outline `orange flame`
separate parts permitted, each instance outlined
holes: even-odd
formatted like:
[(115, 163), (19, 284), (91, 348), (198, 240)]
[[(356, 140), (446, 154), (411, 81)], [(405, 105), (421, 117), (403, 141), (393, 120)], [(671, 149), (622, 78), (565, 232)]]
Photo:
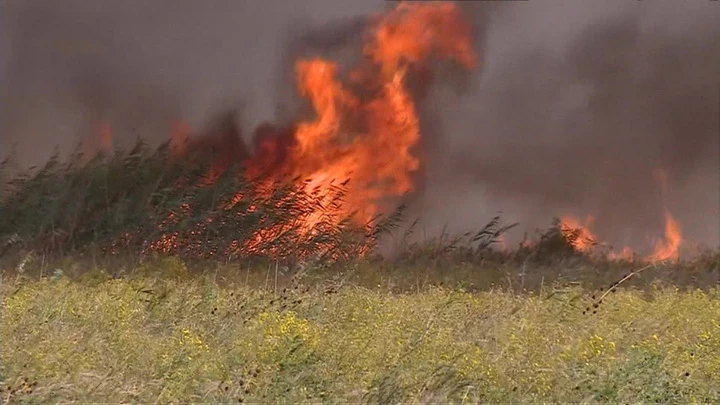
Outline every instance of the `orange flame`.
[[(371, 66), (359, 66), (367, 73), (363, 75), (350, 75), (356, 80), (365, 80), (361, 84), (368, 88), (376, 89), (370, 97), (356, 95), (341, 82), (337, 64), (320, 58), (298, 61), (295, 68), (299, 94), (309, 99), (316, 115), (316, 119), (300, 122), (297, 126), (285, 165), (291, 175), (309, 179), (305, 186), (307, 191), (317, 190), (321, 199), (330, 197), (330, 189), (349, 178), (343, 206), (347, 214), (354, 212), (356, 221), (361, 224), (370, 220), (382, 210), (382, 204), (385, 199), (401, 196), (414, 190), (414, 177), (421, 164), (415, 152), (420, 140), (420, 129), (414, 99), (406, 87), (406, 78), (408, 71), (434, 54), (456, 60), (468, 68), (473, 65), (475, 59), (471, 44), (470, 30), (455, 5), (446, 3), (407, 4), (401, 3), (396, 9), (376, 19), (376, 24), (364, 49)], [(249, 172), (257, 172), (257, 166), (263, 162), (254, 161), (249, 164)], [(312, 227), (312, 220), (308, 220), (307, 227)]]
[(677, 260), (679, 256), (678, 251), (682, 241), (682, 236), (679, 223), (675, 220), (669, 211), (666, 211), (665, 216), (665, 240), (657, 243), (654, 251), (648, 258), (649, 261), (654, 262), (669, 260)]
[[(337, 63), (320, 58), (297, 61), (295, 67), (298, 93), (309, 100), (315, 117), (296, 123), (286, 143), (281, 137), (260, 135), (266, 128), (257, 128), (254, 156), (243, 156), (246, 176), (254, 177), (270, 168), (275, 180), (303, 179), (305, 191), (316, 195), (321, 205), (331, 201), (339, 184), (348, 179), (341, 209), (343, 214), (354, 214), (353, 219), (360, 225), (364, 225), (382, 211), (385, 203), (414, 190), (417, 173), (421, 166), (417, 151), (421, 137), (418, 116), (413, 96), (407, 87), (407, 78), (431, 56), (454, 60), (468, 69), (474, 66), (476, 59), (471, 42), (471, 30), (454, 4), (437, 2), (418, 4), (401, 3), (395, 9), (376, 17), (363, 48), (365, 61), (348, 74), (352, 87), (345, 84)], [(174, 155), (187, 152), (188, 127), (178, 122), (170, 132)], [(321, 219), (321, 212), (302, 218), (302, 223), (293, 223), (302, 233), (311, 230)], [(255, 235), (251, 244), (258, 245), (284, 229), (272, 229), (261, 235)], [(224, 168), (213, 166), (207, 178), (211, 183)], [(159, 245), (171, 246), (175, 243), (170, 236)], [(236, 204), (242, 197), (238, 196), (229, 205)], [(258, 192), (264, 194), (262, 184)]]
[[(670, 260), (677, 260), (679, 256), (678, 250), (682, 242), (682, 236), (680, 226), (671, 214), (669, 210), (665, 210), (665, 237), (663, 241), (658, 241), (653, 252), (647, 259), (652, 262)], [(655, 177), (661, 188), (663, 195), (667, 194), (668, 186), (668, 173), (665, 169), (659, 168), (654, 171)]]
[[(667, 208), (665, 211), (665, 225), (664, 240), (658, 241), (652, 253), (644, 259), (652, 263), (668, 260), (677, 260), (679, 256), (678, 250), (682, 243), (682, 235), (680, 225)], [(578, 230), (577, 240), (573, 242), (574, 247), (579, 251), (587, 253), (591, 251), (594, 244), (595, 238), (589, 228), (594, 218), (589, 217), (585, 224), (572, 217), (563, 217), (561, 224), (563, 235), (567, 239), (573, 240), (572, 230)], [(663, 195), (667, 194), (668, 188), (668, 173), (665, 169), (659, 168), (654, 170), (653, 175), (655, 179), (658, 183)], [(611, 252), (606, 256), (611, 260), (634, 260), (634, 253), (629, 247), (625, 247), (619, 252)]]
[(403, 69), (404, 65), (420, 63), (428, 58), (433, 51), (443, 57), (455, 59), (470, 69), (475, 63), (477, 58), (470, 41), (470, 28), (464, 21), (453, 3), (400, 3), (394, 11), (379, 18), (378, 27), (374, 34), (375, 39), (366, 45), (365, 52), (374, 61), (381, 66), (384, 78), (390, 78)]
[(591, 225), (594, 223), (595, 218), (589, 215), (583, 223), (575, 217), (569, 216), (565, 216), (561, 218), (561, 231), (566, 240), (569, 240), (577, 251), (586, 253), (590, 251), (596, 243), (596, 238), (590, 230)]
[[(357, 219), (361, 222), (369, 220), (380, 211), (379, 205), (384, 198), (402, 196), (414, 189), (413, 175), (420, 167), (420, 161), (413, 151), (420, 139), (419, 122), (414, 101), (406, 87), (406, 74), (408, 69), (424, 61), (432, 54), (456, 60), (468, 68), (473, 66), (475, 58), (471, 45), (470, 29), (455, 6), (449, 3), (401, 4), (395, 10), (378, 18), (376, 26), (364, 48), (365, 53), (380, 69), (380, 76), (365, 75), (371, 86), (379, 86), (376, 95), (368, 100), (355, 96), (340, 83), (337, 77), (337, 64), (320, 59), (298, 61), (296, 68), (300, 95), (308, 97), (317, 115), (316, 120), (300, 123), (295, 134), (295, 146), (291, 151), (290, 164), (294, 169), (292, 174), (312, 179), (307, 184), (308, 189), (327, 189), (333, 182), (351, 178), (346, 203), (348, 210), (359, 210)], [(362, 122), (361, 128), (351, 122)]]

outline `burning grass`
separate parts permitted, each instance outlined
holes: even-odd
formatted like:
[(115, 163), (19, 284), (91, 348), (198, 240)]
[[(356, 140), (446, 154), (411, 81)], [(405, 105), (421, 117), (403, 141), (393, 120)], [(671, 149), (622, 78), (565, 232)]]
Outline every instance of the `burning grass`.
[(182, 159), (173, 159), (167, 144), (153, 151), (139, 142), (136, 148), (126, 153), (119, 151), (111, 157), (99, 156), (82, 165), (82, 156), (76, 156), (63, 163), (56, 157), (31, 174), (22, 174), (9, 182), (0, 205), (0, 239), (3, 243), (1, 255), (32, 251), (47, 259), (71, 256), (100, 258), (121, 255), (141, 258), (148, 254), (159, 253), (190, 259), (215, 259), (221, 261), (246, 260), (260, 258), (291, 260), (310, 257), (339, 259), (360, 257), (373, 247), (377, 235), (391, 224), (393, 216), (358, 226), (343, 211), (344, 183), (323, 189), (323, 198), (318, 197), (318, 189), (308, 189), (303, 181), (270, 182), (264, 177), (249, 178), (237, 167), (229, 167), (210, 182), (206, 181), (214, 160), (213, 151), (200, 149)]
[[(403, 270), (416, 275), (418, 268), (434, 272), (463, 266), (476, 269), (486, 281), (493, 279), (485, 274), (506, 271), (505, 279), (519, 280), (523, 288), (548, 280), (570, 278), (590, 283), (599, 278), (602, 284), (619, 275), (612, 270), (642, 267), (643, 263), (664, 263), (651, 273), (679, 284), (699, 286), (715, 285), (720, 272), (715, 263), (716, 254), (710, 251), (689, 260), (677, 260), (677, 251), (655, 250), (664, 256), (617, 255), (595, 240), (587, 221), (574, 221), (570, 218), (557, 219), (551, 227), (511, 249), (504, 245), (504, 233), (514, 227), (495, 218), (479, 231), (457, 236), (447, 235), (412, 243), (417, 221), (397, 235), (398, 225), (405, 220), (403, 205), (387, 216), (377, 216), (362, 224), (346, 206), (347, 182), (328, 187), (309, 189), (302, 179), (278, 180), (260, 173), (250, 178), (242, 165), (218, 164), (218, 155), (212, 144), (198, 144), (181, 156), (174, 154), (169, 143), (154, 150), (139, 142), (134, 149), (87, 160), (79, 154), (64, 162), (54, 157), (43, 167), (20, 174), (6, 183), (0, 203), (0, 263), (4, 269), (14, 269), (37, 275), (46, 275), (56, 268), (75, 274), (101, 266), (117, 276), (127, 274), (153, 257), (174, 257), (201, 268), (223, 264), (242, 269), (270, 266), (296, 271), (299, 267), (330, 268), (371, 260), (376, 268), (401, 280)], [(395, 241), (394, 256), (383, 259), (377, 256), (379, 241)], [(668, 230), (677, 227), (668, 214)]]
[[(190, 128), (178, 121), (168, 143), (154, 150), (139, 142), (131, 151), (112, 151), (112, 127), (104, 122), (88, 151), (105, 150), (90, 160), (79, 153), (64, 161), (56, 156), (45, 165), (10, 178), (0, 169), (0, 258), (2, 305), (0, 396), (4, 401), (147, 402), (223, 401), (285, 403), (312, 402), (515, 402), (548, 401), (718, 402), (720, 311), (717, 287), (720, 257), (712, 251), (689, 260), (680, 260), (681, 228), (668, 211), (665, 236), (652, 254), (639, 258), (629, 251), (605, 253), (590, 228), (593, 222), (564, 217), (514, 250), (502, 245), (504, 233), (512, 227), (495, 218), (477, 233), (412, 242), (412, 225), (404, 235), (393, 234), (403, 219), (404, 208), (390, 209), (414, 190), (423, 165), (416, 100), (407, 82), (417, 72), (427, 73), (429, 59), (450, 59), (469, 69), (476, 63), (469, 27), (452, 3), (404, 4), (376, 18), (366, 38), (363, 63), (344, 76), (332, 62), (319, 58), (296, 61), (298, 92), (307, 98), (315, 116), (295, 122), (287, 131), (261, 126), (251, 148), (227, 127), (219, 142), (207, 137), (189, 137)], [(376, 256), (381, 238), (393, 236), (397, 244), (393, 258)]]
[[(103, 122), (80, 150), (105, 152), (83, 166), (81, 155), (74, 156), (64, 165), (57, 157), (31, 176), (22, 175), (10, 182), (1, 202), (0, 243), (39, 253), (45, 259), (75, 254), (96, 257), (122, 253), (141, 257), (156, 252), (187, 258), (226, 260), (264, 258), (287, 261), (310, 258), (323, 259), (359, 258), (374, 249), (378, 237), (392, 226), (398, 215), (390, 215), (380, 222), (378, 214), (390, 212), (392, 204), (414, 190), (421, 165), (418, 150), (422, 146), (415, 94), (410, 90), (414, 74), (427, 71), (432, 61), (448, 60), (470, 70), (477, 60), (471, 44), (471, 28), (458, 8), (452, 3), (403, 4), (374, 17), (366, 33), (358, 64), (343, 74), (335, 62), (318, 57), (296, 60), (295, 69), (298, 94), (307, 99), (312, 114), (297, 119), (288, 131), (277, 131), (266, 126), (258, 129), (251, 147), (232, 128), (225, 128), (218, 143), (208, 136), (190, 137), (192, 131), (182, 120), (174, 124), (168, 144), (152, 153), (140, 142), (133, 151), (112, 153), (112, 123)], [(427, 85), (428, 76), (414, 84)]]
[(548, 401), (718, 402), (717, 377), (720, 370), (720, 326), (717, 287), (720, 258), (712, 252), (692, 260), (649, 262), (632, 257), (616, 261), (593, 251), (585, 233), (558, 219), (551, 228), (513, 250), (497, 248), (507, 227), (496, 218), (478, 232), (409, 243), (412, 226), (401, 236), (398, 256), (378, 260), (373, 254), (380, 237), (391, 235), (403, 212), (359, 226), (342, 208), (343, 184), (337, 185), (336, 205), (321, 203), (299, 181), (281, 183), (249, 178), (231, 166), (208, 182), (213, 152), (200, 148), (178, 161), (166, 146), (152, 151), (140, 144), (133, 150), (79, 164), (54, 161), (30, 174), (16, 177), (3, 197), (0, 234), (5, 244), (3, 255), (17, 272), (3, 272), (0, 342), (1, 398), (8, 402), (105, 402), (110, 398), (125, 402), (221, 401), (283, 403), (316, 402), (515, 402)]

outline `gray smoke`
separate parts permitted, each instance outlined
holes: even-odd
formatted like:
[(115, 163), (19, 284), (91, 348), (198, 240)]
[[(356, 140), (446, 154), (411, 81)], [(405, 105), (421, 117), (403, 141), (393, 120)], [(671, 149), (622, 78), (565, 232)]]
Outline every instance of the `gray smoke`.
[[(679, 219), (687, 239), (717, 247), (720, 240), (720, 8), (716, 2), (535, 0), (528, 2), (468, 2), (460, 4), (474, 26), (481, 65), (466, 81), (438, 79), (420, 106), (427, 156), (427, 178), (414, 207), (431, 235), (447, 224), (452, 232), (482, 226), (499, 210), (505, 221), (523, 224), (514, 236), (520, 238), (523, 231), (547, 226), (551, 217), (566, 214), (597, 217), (595, 229), (601, 238), (614, 243), (646, 247), (646, 236), (662, 234), (665, 206)], [(191, 0), (109, 1), (66, 0), (62, 2), (11, 0), (0, 3), (0, 26), (4, 30), (0, 63), (0, 156), (13, 148), (27, 165), (42, 163), (57, 144), (67, 151), (91, 132), (99, 120), (111, 121), (117, 142), (129, 144), (139, 135), (154, 142), (166, 140), (171, 120), (181, 116), (194, 127), (204, 126), (219, 111), (237, 106), (245, 135), (262, 122), (289, 121), (297, 106), (291, 64), (297, 56), (316, 54), (333, 57), (347, 65), (356, 57), (367, 15), (390, 6), (381, 0), (360, 2), (320, 0), (304, 1), (300, 8), (283, 1), (247, 2), (216, 0), (211, 6)], [(652, 172), (659, 167), (669, 172), (668, 194), (662, 194)], [(458, 76), (450, 68), (438, 76)]]
[(230, 0), (217, 0), (210, 6), (193, 0), (119, 1), (114, 0), (49, 2), (42, 0), (7, 0), (0, 3), (0, 22), (3, 50), (0, 54), (0, 156), (15, 148), (20, 159), (29, 164), (41, 164), (58, 144), (66, 152), (95, 131), (99, 120), (112, 122), (114, 139), (125, 146), (134, 142), (137, 136), (154, 141), (167, 140), (172, 119), (182, 118), (195, 128), (203, 127), (220, 110), (242, 106), (243, 133), (250, 133), (260, 122), (276, 120), (280, 97), (293, 90), (292, 71), (287, 69), (287, 49), (298, 33), (309, 32), (311, 27), (332, 25), (382, 9), (385, 5), (382, 0), (346, 3), (323, 0), (309, 0), (299, 8), (282, 1), (247, 2)]
[[(428, 99), (443, 120), (439, 131), (447, 136), (436, 151), (424, 209), (435, 214), (431, 217), (436, 226), (446, 221), (452, 229), (492, 214), (494, 210), (503, 210), (508, 221), (519, 221), (527, 228), (547, 226), (549, 217), (570, 214), (582, 217), (595, 214), (597, 235), (617, 245), (647, 246), (646, 237), (662, 235), (665, 206), (679, 219), (688, 240), (716, 246), (720, 243), (720, 33), (720, 8), (714, 2), (633, 2), (619, 1), (591, 2), (541, 1), (509, 4), (484, 11), (485, 36), (481, 51), (484, 63), (469, 90), (459, 96), (439, 87)], [(669, 172), (668, 194), (663, 196), (652, 172), (659, 167)]]

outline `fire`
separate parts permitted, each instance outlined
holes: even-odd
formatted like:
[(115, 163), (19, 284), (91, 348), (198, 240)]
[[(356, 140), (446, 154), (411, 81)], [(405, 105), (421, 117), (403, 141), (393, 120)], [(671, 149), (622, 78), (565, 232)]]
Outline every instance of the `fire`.
[[(648, 258), (649, 261), (654, 261), (677, 260), (679, 255), (678, 250), (682, 242), (682, 236), (679, 224), (666, 208), (665, 215), (665, 240), (657, 242), (656, 246), (653, 252)], [(668, 173), (665, 169), (659, 168), (654, 171), (656, 180), (660, 186), (663, 196), (667, 194), (668, 186)]]
[(682, 240), (682, 236), (679, 223), (675, 220), (669, 211), (666, 211), (665, 216), (665, 240), (657, 243), (654, 251), (647, 259), (653, 262), (678, 259), (678, 248), (680, 247)]
[(577, 251), (586, 253), (590, 251), (596, 243), (596, 238), (590, 230), (590, 228), (594, 222), (595, 218), (591, 216), (587, 217), (584, 223), (572, 216), (566, 216), (561, 218), (561, 231), (566, 240), (568, 240)]
[[(278, 182), (295, 182), (323, 206), (333, 203), (339, 183), (346, 188), (340, 211), (362, 226), (386, 208), (386, 204), (413, 191), (422, 165), (418, 152), (421, 145), (420, 123), (413, 93), (409, 90), (408, 81), (414, 74), (422, 72), (431, 56), (451, 60), (469, 70), (478, 62), (472, 46), (470, 27), (453, 3), (402, 3), (394, 9), (375, 17), (362, 50), (365, 57), (359, 65), (344, 74), (336, 63), (319, 57), (298, 60), (295, 65), (297, 92), (308, 101), (313, 115), (282, 130), (266, 124), (256, 130), (253, 145), (245, 145), (233, 131), (215, 138), (207, 136), (191, 140), (191, 128), (182, 121), (174, 122), (170, 132), (170, 143), (173, 156), (183, 156), (204, 145), (220, 151), (214, 154), (203, 183), (210, 186), (232, 163), (242, 163), (244, 177), (253, 178), (271, 172), (266, 184), (259, 184), (255, 193), (269, 196), (273, 189), (263, 186)], [(259, 231), (245, 241), (244, 251), (261, 250), (264, 243), (291, 228), (310, 234), (318, 231), (315, 225), (326, 219), (321, 212), (309, 212), (277, 227)], [(561, 218), (560, 231), (578, 252), (591, 254), (600, 243), (591, 229), (596, 218), (589, 216), (583, 221), (567, 214)], [(665, 236), (646, 259), (653, 262), (677, 258), (682, 238), (679, 224), (667, 210)], [(149, 245), (151, 250), (171, 251), (183, 243), (179, 234), (167, 232)], [(111, 128), (103, 123), (96, 141), (100, 150), (112, 149)], [(632, 259), (635, 253), (626, 246), (618, 253), (610, 252), (609, 259)], [(667, 189), (667, 171), (659, 169), (653, 174), (665, 194)], [(227, 211), (244, 199), (246, 190), (221, 204)], [(157, 226), (160, 231), (177, 219), (173, 213)], [(189, 234), (196, 235), (214, 219), (209, 218)], [(182, 206), (180, 216), (191, 212), (194, 207)], [(522, 247), (532, 247), (532, 241), (524, 241)], [(246, 210), (252, 214), (257, 207), (250, 205)], [(501, 237), (498, 242), (506, 250), (505, 240)]]
[(337, 64), (318, 58), (298, 61), (296, 67), (299, 93), (310, 100), (316, 115), (314, 120), (302, 122), (297, 127), (288, 162), (293, 175), (311, 179), (306, 186), (309, 190), (329, 188), (333, 182), (351, 179), (345, 203), (348, 213), (357, 211), (356, 218), (360, 223), (368, 221), (381, 211), (381, 204), (384, 199), (402, 196), (414, 189), (414, 176), (421, 166), (416, 152), (421, 136), (415, 102), (406, 85), (406, 78), (409, 71), (434, 55), (455, 60), (468, 68), (473, 66), (475, 58), (471, 45), (470, 29), (452, 3), (400, 4), (396, 9), (377, 18), (375, 27), (368, 37), (364, 52), (372, 64), (360, 66), (355, 72), (362, 71), (366, 73), (351, 75), (356, 80), (366, 80), (360, 86), (376, 90), (373, 96), (364, 98), (356, 95), (340, 82)]
[[(594, 217), (589, 217), (583, 222), (572, 216), (564, 216), (561, 220), (561, 231), (566, 240), (568, 240), (577, 251), (585, 253), (592, 253), (595, 245), (605, 245), (599, 242), (590, 228), (594, 221)], [(644, 259), (650, 262), (658, 262), (678, 259), (678, 250), (682, 242), (682, 236), (680, 226), (669, 211), (665, 211), (665, 231), (664, 240), (658, 241), (652, 253)], [(607, 256), (610, 260), (632, 260), (634, 257), (634, 252), (627, 246), (622, 248), (619, 252), (609, 252)]]
[[(350, 178), (343, 208), (346, 214), (355, 213), (356, 222), (363, 225), (383, 210), (381, 205), (386, 199), (402, 196), (414, 190), (414, 178), (421, 165), (417, 152), (421, 135), (415, 102), (407, 87), (406, 79), (409, 72), (433, 55), (453, 59), (470, 69), (476, 60), (471, 45), (470, 29), (455, 6), (449, 3), (401, 4), (396, 9), (377, 18), (364, 49), (368, 64), (360, 65), (351, 79), (364, 81), (353, 85), (375, 90), (370, 97), (357, 95), (342, 82), (337, 64), (320, 58), (297, 61), (295, 68), (298, 92), (309, 100), (316, 117), (297, 124), (283, 169), (276, 171), (285, 177), (310, 179), (305, 184), (306, 191), (316, 190), (321, 199), (329, 198), (329, 191), (339, 183)], [(258, 173), (268, 155), (276, 153), (277, 146), (267, 138), (260, 146), (265, 149), (247, 163), (249, 173)], [(304, 227), (311, 228), (313, 220), (309, 218)]]
[(443, 57), (455, 59), (467, 67), (472, 67), (476, 62), (477, 57), (471, 46), (469, 27), (463, 20), (454, 4), (450, 3), (421, 4), (415, 3), (400, 3), (394, 12), (381, 16), (373, 40), (366, 45), (365, 53), (382, 68), (383, 77), (390, 78), (406, 66), (419, 63), (427, 59), (433, 51)]
[[(452, 60), (469, 69), (475, 65), (477, 58), (472, 48), (470, 27), (454, 4), (437, 2), (417, 4), (400, 3), (395, 9), (375, 17), (363, 47), (364, 60), (345, 76), (336, 63), (319, 57), (300, 60), (295, 63), (295, 74), (298, 94), (307, 99), (312, 109), (313, 117), (295, 122), (290, 130), (283, 132), (269, 126), (258, 127), (252, 149), (240, 144), (237, 154), (225, 151), (217, 158), (215, 153), (205, 184), (212, 184), (228, 166), (241, 160), (245, 176), (251, 179), (270, 173), (265, 183), (258, 185), (257, 194), (269, 196), (272, 192), (268, 184), (295, 182), (324, 206), (332, 203), (337, 194), (337, 186), (342, 183), (345, 191), (340, 212), (362, 226), (384, 211), (386, 204), (413, 191), (422, 163), (418, 155), (421, 137), (416, 102), (408, 86), (408, 80), (414, 73), (422, 71), (425, 62), (434, 57)], [(265, 230), (251, 237), (246, 250), (257, 250), (266, 240), (293, 227), (303, 233), (312, 233), (323, 218), (322, 212), (311, 212), (277, 229)], [(190, 127), (178, 120), (170, 131), (171, 149), (174, 156), (182, 156), (197, 149), (198, 143), (214, 141), (189, 139)], [(166, 252), (177, 245), (177, 235), (164, 235), (152, 247)], [(243, 199), (239, 193), (233, 200), (224, 204), (228, 210)]]
[[(657, 242), (652, 252), (646, 256), (645, 260), (652, 263), (670, 260), (677, 260), (679, 256), (678, 250), (683, 240), (680, 225), (667, 208), (665, 214), (665, 226), (664, 239)], [(589, 216), (584, 224), (572, 216), (566, 216), (561, 219), (561, 231), (566, 240), (570, 242), (576, 250), (585, 253), (591, 253), (597, 240), (590, 229), (595, 218)], [(653, 171), (653, 176), (659, 187), (664, 197), (668, 191), (668, 171), (659, 167)], [(619, 252), (609, 252), (607, 256), (609, 260), (633, 260), (635, 255), (631, 248), (626, 246)], [(598, 245), (605, 245), (603, 242)]]

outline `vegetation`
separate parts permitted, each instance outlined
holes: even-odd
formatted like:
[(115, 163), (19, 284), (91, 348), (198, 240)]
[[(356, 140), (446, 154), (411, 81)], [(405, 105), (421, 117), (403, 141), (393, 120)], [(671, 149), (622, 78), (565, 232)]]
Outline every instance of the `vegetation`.
[[(41, 279), (13, 278), (4, 281), (0, 340), (4, 381), (2, 398), (31, 403), (62, 402), (191, 402), (304, 403), (308, 402), (423, 403), (527, 402), (531, 401), (713, 403), (720, 401), (720, 294), (717, 289), (680, 291), (676, 287), (656, 285), (648, 291), (618, 287), (593, 310), (598, 293), (571, 286), (547, 285), (541, 291), (522, 294), (503, 289), (469, 292), (460, 285), (449, 287), (426, 286), (412, 292), (398, 293), (383, 279), (372, 289), (359, 286), (349, 276), (284, 277), (278, 281), (259, 273), (233, 280), (215, 273), (191, 277), (180, 261), (165, 259), (129, 278), (115, 279), (101, 272), (90, 273), (77, 282), (60, 275)], [(160, 278), (144, 272), (151, 268), (176, 276)]]
[[(54, 159), (43, 168), (15, 176), (4, 190), (0, 207), (0, 306), (0, 401), (16, 403), (77, 402), (131, 402), (364, 403), (627, 402), (712, 403), (720, 401), (720, 254), (711, 251), (689, 261), (651, 264), (586, 256), (575, 250), (571, 235), (555, 226), (539, 234), (534, 244), (503, 253), (493, 246), (508, 228), (497, 217), (477, 233), (412, 242), (409, 233), (395, 234), (404, 210), (360, 227), (341, 215), (343, 184), (337, 185), (335, 203), (323, 204), (300, 187), (237, 175), (242, 168), (228, 167), (209, 178), (214, 160), (203, 150), (176, 162), (166, 145), (151, 153), (141, 143), (131, 152), (66, 164)], [(381, 236), (393, 236), (399, 245), (395, 257), (382, 259), (372, 254)], [(309, 216), (322, 218), (311, 232), (298, 232), (297, 222)], [(263, 233), (262, 244), (253, 243)]]
[[(267, 173), (248, 178), (240, 162), (224, 167), (218, 166), (217, 152), (208, 147), (196, 149), (187, 155), (174, 156), (168, 143), (153, 151), (140, 141), (130, 152), (120, 150), (108, 158), (102, 154), (87, 160), (79, 153), (63, 163), (56, 155), (43, 167), (23, 172), (6, 182), (0, 207), (3, 220), (0, 224), (0, 255), (32, 251), (48, 259), (71, 256), (105, 258), (120, 255), (142, 258), (147, 253), (160, 252), (190, 259), (213, 259), (227, 261), (266, 258), (292, 260), (300, 257), (337, 258), (355, 257), (372, 247), (377, 235), (387, 228), (393, 216), (366, 226), (354, 226), (348, 215), (342, 216), (343, 183), (323, 191), (325, 199), (318, 198), (319, 189), (308, 191), (299, 179), (288, 182), (275, 181)], [(311, 229), (300, 228), (310, 216), (314, 219)]]

